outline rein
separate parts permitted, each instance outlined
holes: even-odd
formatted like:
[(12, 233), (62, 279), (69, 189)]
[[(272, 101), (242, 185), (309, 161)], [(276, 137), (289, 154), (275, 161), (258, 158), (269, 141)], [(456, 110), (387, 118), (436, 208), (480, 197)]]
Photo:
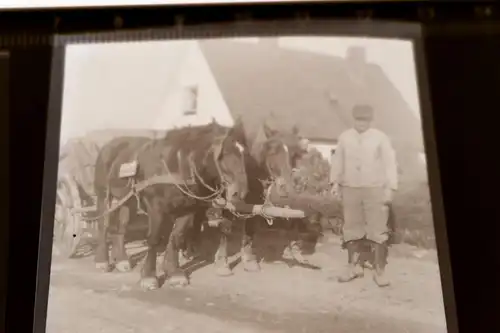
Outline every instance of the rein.
[[(281, 187), (283, 185), (282, 181), (284, 177), (282, 175), (278, 175), (274, 174), (272, 169), (269, 164), (269, 163), (266, 158), (265, 164), (267, 170), (270, 176), (269, 177), (267, 181), (267, 182), (271, 188), (274, 185)], [(289, 170), (292, 170), (291, 159), (288, 146), (284, 143), (281, 143), (281, 144), (286, 155), (285, 159)]]
[[(195, 165), (191, 158), (187, 158), (190, 165), (190, 169), (195, 177), (199, 179), (200, 183), (212, 193), (204, 197), (195, 195), (189, 185), (183, 180), (182, 184), (172, 183), (176, 188), (184, 194), (192, 198), (202, 201), (213, 203), (216, 199), (221, 197), (222, 194), (225, 190), (227, 181), (225, 180), (216, 156), (214, 154), (214, 161), (221, 180), (223, 184), (219, 189), (215, 189), (208, 185), (199, 174)], [(135, 185), (134, 181), (130, 179), (129, 182), (131, 188), (130, 192), (112, 206), (108, 206), (107, 210), (98, 216), (92, 217), (85, 217), (81, 216), (82, 219), (88, 221), (97, 220), (112, 213), (120, 207), (129, 199), (134, 196), (138, 197), (138, 193), (147, 187), (155, 184), (154, 178), (159, 176), (155, 176)], [(162, 163), (167, 175), (172, 175), (164, 159), (162, 159)], [(141, 151), (147, 146), (151, 144), (151, 142), (149, 142), (142, 147), (141, 146)], [(212, 145), (212, 148), (209, 152), (214, 150)]]
[[(286, 155), (286, 158), (285, 158), (287, 165), (291, 171), (292, 168), (291, 161), (291, 159), (288, 146), (284, 143), (282, 142), (281, 144)], [(282, 176), (274, 175), (272, 169), (269, 164), (269, 163), (266, 158), (265, 163), (265, 165), (268, 172), (271, 178), (273, 179)]]
[[(181, 184), (174, 183), (174, 186), (180, 191), (184, 194), (192, 198), (202, 201), (209, 202), (213, 201), (213, 199), (218, 197), (222, 194), (225, 189), (226, 188), (222, 187), (221, 188), (217, 190), (213, 190), (212, 188), (206, 188), (214, 192), (210, 194), (210, 195), (202, 197), (203, 196), (198, 196), (191, 190), (189, 185), (184, 182)], [(162, 159), (162, 163), (167, 174), (171, 174), (165, 161), (163, 160)], [(194, 171), (196, 169), (192, 169), (193, 173), (201, 180), (203, 186), (207, 187), (208, 185), (205, 184), (202, 180), (200, 176)]]
[[(199, 200), (207, 202), (212, 202), (221, 197), (222, 193), (226, 190), (228, 182), (225, 178), (221, 168), (220, 164), (216, 155), (214, 151), (214, 145), (212, 145), (211, 149), (207, 151), (204, 160), (205, 162), (210, 153), (214, 153), (213, 156), (213, 160), (217, 170), (222, 186), (216, 189), (206, 183), (202, 176), (199, 173), (193, 160), (193, 152), (189, 153), (188, 160), (190, 170), (194, 176), (198, 179), (200, 184), (212, 193), (204, 197), (196, 195), (190, 188), (186, 183), (182, 184), (182, 186), (178, 184), (174, 184), (181, 192), (190, 197)], [(167, 173), (171, 173), (170, 172), (166, 163), (163, 159), (162, 161), (163, 165)], [(221, 145), (224, 143), (222, 141)]]
[[(276, 187), (279, 192), (285, 182), (283, 176), (274, 174), (267, 159), (265, 161), (265, 165), (269, 175), (268, 179), (263, 181), (265, 187), (263, 197), (264, 201), (264, 205), (272, 206), (270, 199), (273, 187)], [(281, 144), (286, 155), (285, 159), (288, 166), (290, 170), (292, 169), (291, 160), (288, 146), (285, 143), (281, 142)], [(273, 225), (273, 218), (268, 216), (263, 216), (266, 220), (269, 225)]]

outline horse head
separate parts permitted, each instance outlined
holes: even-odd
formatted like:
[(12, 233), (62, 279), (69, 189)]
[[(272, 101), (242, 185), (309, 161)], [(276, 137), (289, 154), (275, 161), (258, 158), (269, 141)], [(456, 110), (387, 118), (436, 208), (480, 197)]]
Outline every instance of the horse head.
[(221, 126), (213, 125), (215, 136), (210, 151), (212, 151), (213, 163), (220, 180), (225, 184), (226, 199), (229, 201), (240, 200), (244, 200), (248, 192), (248, 181), (245, 164), (245, 146), (240, 142), (237, 131), (233, 128), (229, 129)]
[(166, 159), (172, 161), (177, 161), (178, 165), (188, 165), (191, 174), (199, 185), (202, 192), (203, 197), (211, 197), (225, 192), (227, 201), (242, 200), (248, 192), (247, 180), (243, 152), (244, 148), (235, 137), (232, 129), (213, 122), (205, 125), (185, 127), (169, 131), (165, 137), (162, 156)]
[(291, 183), (292, 172), (296, 165), (296, 161), (302, 156), (305, 151), (304, 146), (304, 140), (301, 136), (296, 126), (288, 131), (279, 131), (271, 128), (264, 123), (258, 139), (254, 143), (252, 151), (254, 156), (265, 169), (269, 177), (273, 179), (281, 178), (287, 183)]

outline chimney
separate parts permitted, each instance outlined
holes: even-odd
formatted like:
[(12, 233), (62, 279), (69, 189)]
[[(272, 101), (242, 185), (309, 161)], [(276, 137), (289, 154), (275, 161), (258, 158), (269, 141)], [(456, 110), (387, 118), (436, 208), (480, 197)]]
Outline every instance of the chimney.
[(262, 37), (260, 38), (259, 39), (259, 44), (268, 48), (279, 48), (279, 38), (277, 37)]
[(349, 75), (352, 83), (358, 86), (364, 86), (366, 83), (366, 75), (365, 71), (367, 67), (366, 50), (363, 46), (352, 46), (347, 49), (346, 56), (346, 61), (348, 65), (349, 69)]
[(347, 49), (346, 55), (346, 59), (350, 62), (357, 64), (366, 64), (367, 60), (366, 59), (366, 51), (365, 47), (359, 46), (352, 46)]

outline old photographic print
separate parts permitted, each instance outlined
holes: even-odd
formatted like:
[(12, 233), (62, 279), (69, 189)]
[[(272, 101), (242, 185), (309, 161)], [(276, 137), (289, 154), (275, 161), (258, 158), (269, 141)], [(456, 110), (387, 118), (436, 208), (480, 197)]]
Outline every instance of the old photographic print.
[(59, 163), (47, 323), (47, 333), (259, 332), (430, 333), (447, 333), (422, 132), (413, 45), (408, 40), (329, 37), (262, 37), (66, 45), (65, 55)]

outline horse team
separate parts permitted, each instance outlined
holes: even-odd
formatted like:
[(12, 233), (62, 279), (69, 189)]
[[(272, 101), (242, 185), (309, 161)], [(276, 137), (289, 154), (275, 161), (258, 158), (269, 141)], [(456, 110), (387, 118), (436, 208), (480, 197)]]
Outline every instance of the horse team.
[[(148, 216), (147, 252), (141, 272), (141, 286), (146, 290), (153, 290), (159, 287), (157, 275), (157, 254), (162, 251), (162, 244), (166, 243), (163, 265), (167, 283), (171, 285), (185, 285), (189, 283), (188, 276), (180, 267), (179, 253), (187, 249), (190, 243), (199, 238), (203, 222), (214, 212), (225, 222), (218, 226), (219, 243), (214, 259), (216, 274), (226, 276), (232, 274), (228, 259), (228, 239), (231, 229), (227, 223), (242, 216), (213, 207), (214, 200), (222, 197), (229, 202), (243, 201), (252, 204), (263, 204), (265, 195), (265, 180), (284, 179), (284, 184), (290, 184), (294, 162), (303, 153), (300, 135), (296, 129), (286, 132), (272, 130), (264, 125), (261, 137), (247, 141), (241, 121), (230, 129), (213, 122), (207, 125), (170, 130), (164, 138), (158, 139), (135, 137), (120, 137), (112, 140), (100, 149), (95, 168), (94, 188), (97, 196), (98, 232), (95, 262), (97, 269), (107, 272), (114, 269), (124, 272), (131, 271), (131, 265), (125, 249), (125, 235), (129, 222), (141, 213)], [(254, 237), (260, 216), (245, 216), (241, 221), (244, 230), (241, 242), (241, 261), (245, 271), (259, 271), (260, 267), (254, 252)], [(170, 182), (151, 183), (140, 191), (134, 192), (138, 185), (163, 174), (172, 177)], [(109, 253), (108, 239), (112, 240), (111, 246), (112, 260)], [(118, 209), (109, 212), (112, 205), (119, 205)]]

